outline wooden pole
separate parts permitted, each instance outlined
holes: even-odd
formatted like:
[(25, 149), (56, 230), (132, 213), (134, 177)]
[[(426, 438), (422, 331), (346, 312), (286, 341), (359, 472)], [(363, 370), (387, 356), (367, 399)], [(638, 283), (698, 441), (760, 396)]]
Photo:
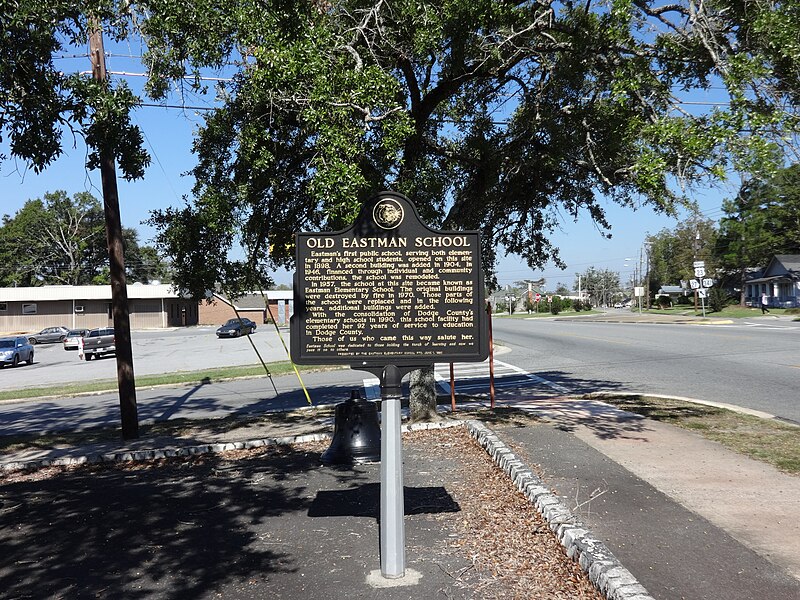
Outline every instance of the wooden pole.
[[(123, 439), (135, 439), (139, 437), (136, 397), (126, 279), (124, 264), (124, 252), (118, 192), (113, 149), (109, 147), (108, 140), (100, 140), (101, 147), (97, 149), (101, 157), (100, 168), (108, 249), (112, 297), (112, 308), (115, 339), (118, 387), (120, 403), (122, 434)], [(94, 22), (90, 35), (90, 55), (93, 77), (98, 81), (105, 81), (106, 75), (102, 34), (99, 24)]]

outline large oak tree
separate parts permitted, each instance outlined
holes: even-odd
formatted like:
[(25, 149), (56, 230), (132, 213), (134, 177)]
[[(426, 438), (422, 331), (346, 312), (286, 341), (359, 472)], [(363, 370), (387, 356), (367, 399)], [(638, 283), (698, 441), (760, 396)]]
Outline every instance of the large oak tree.
[[(96, 168), (102, 150), (112, 149), (125, 177), (140, 177), (148, 159), (128, 112), (139, 102), (122, 80), (101, 82), (59, 70), (52, 57), (66, 48), (84, 47), (90, 20), (102, 24), (110, 39), (137, 38), (145, 49), (143, 64), (149, 77), (146, 94), (161, 101), (175, 84), (204, 89), (203, 68), (226, 69), (233, 77), (215, 88), (220, 107), (210, 114), (194, 145), (198, 158), (194, 193), (185, 206), (154, 213), (160, 244), (172, 258), (178, 285), (198, 297), (217, 284), (233, 294), (269, 284), (274, 266), (292, 266), (292, 232), (303, 229), (338, 229), (353, 218), (363, 200), (384, 187), (407, 193), (428, 223), (450, 229), (479, 229), (483, 235), (483, 262), (490, 279), (499, 251), (513, 251), (533, 267), (561, 260), (548, 235), (563, 219), (590, 218), (608, 232), (604, 202), (671, 212), (690, 187), (704, 177), (721, 178), (728, 167), (755, 174), (770, 173), (796, 139), (800, 96), (800, 8), (784, 0), (676, 0), (535, 1), (471, 0), (288, 0), (225, 2), (214, 0), (88, 0), (80, 5), (66, 0), (19, 0), (3, 5), (0, 20), (0, 135), (12, 154), (40, 171), (61, 153), (64, 132), (84, 136), (90, 149), (88, 168)], [(703, 113), (684, 103), (692, 91), (716, 88), (725, 105)]]

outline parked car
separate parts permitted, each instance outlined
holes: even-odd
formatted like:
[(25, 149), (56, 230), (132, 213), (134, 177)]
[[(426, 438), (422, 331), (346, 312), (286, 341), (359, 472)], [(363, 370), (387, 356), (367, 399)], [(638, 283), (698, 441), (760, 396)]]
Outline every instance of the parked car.
[(44, 329), (38, 333), (31, 334), (27, 334), (28, 341), (33, 345), (40, 343), (54, 343), (63, 341), (69, 331), (68, 327), (58, 326), (56, 327), (49, 327)]
[(249, 319), (244, 317), (240, 318), (234, 318), (230, 319), (223, 325), (216, 330), (216, 334), (218, 338), (227, 337), (238, 337), (255, 332), (256, 328), (256, 323)]
[(113, 328), (97, 328), (89, 331), (84, 337), (84, 355), (86, 361), (109, 354), (115, 354), (116, 350), (115, 343), (115, 334)]
[(76, 329), (68, 331), (63, 341), (63, 346), (65, 350), (78, 350), (79, 340), (82, 338), (89, 332), (89, 329)]
[(34, 349), (25, 336), (17, 336), (15, 337), (8, 337), (0, 338), (0, 368), (10, 364), (14, 368), (21, 362), (27, 362), (28, 365), (33, 364), (34, 358)]

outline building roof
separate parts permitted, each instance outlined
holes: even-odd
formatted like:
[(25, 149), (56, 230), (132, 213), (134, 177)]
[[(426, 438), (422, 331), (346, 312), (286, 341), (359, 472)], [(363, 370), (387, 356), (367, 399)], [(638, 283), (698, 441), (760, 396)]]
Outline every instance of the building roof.
[(792, 271), (800, 271), (800, 255), (776, 255), (773, 260), (779, 261), (787, 270)]
[(684, 294), (687, 292), (682, 286), (666, 285), (660, 288), (657, 293), (660, 294)]
[(800, 255), (774, 255), (768, 265), (762, 272), (757, 273), (755, 277), (748, 279), (746, 283), (765, 283), (783, 280), (800, 280)]
[[(111, 300), (111, 285), (80, 286), (64, 285), (47, 285), (49, 286), (0, 288), (0, 302), (7, 302), (21, 301), (25, 302), (71, 300)], [(147, 285), (136, 283), (127, 286), (127, 294), (129, 299), (143, 299), (176, 298), (183, 297), (169, 284), (159, 284)]]

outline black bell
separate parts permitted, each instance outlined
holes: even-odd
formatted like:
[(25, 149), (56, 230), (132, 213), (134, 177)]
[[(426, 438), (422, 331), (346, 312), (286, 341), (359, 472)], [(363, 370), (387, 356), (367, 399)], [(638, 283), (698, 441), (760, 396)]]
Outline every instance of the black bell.
[(342, 464), (352, 465), (373, 462), (380, 462), (381, 452), (381, 434), (376, 404), (362, 399), (358, 390), (352, 390), (350, 399), (336, 405), (335, 413), (334, 434), (331, 444), (321, 457), (322, 462), (327, 465)]

